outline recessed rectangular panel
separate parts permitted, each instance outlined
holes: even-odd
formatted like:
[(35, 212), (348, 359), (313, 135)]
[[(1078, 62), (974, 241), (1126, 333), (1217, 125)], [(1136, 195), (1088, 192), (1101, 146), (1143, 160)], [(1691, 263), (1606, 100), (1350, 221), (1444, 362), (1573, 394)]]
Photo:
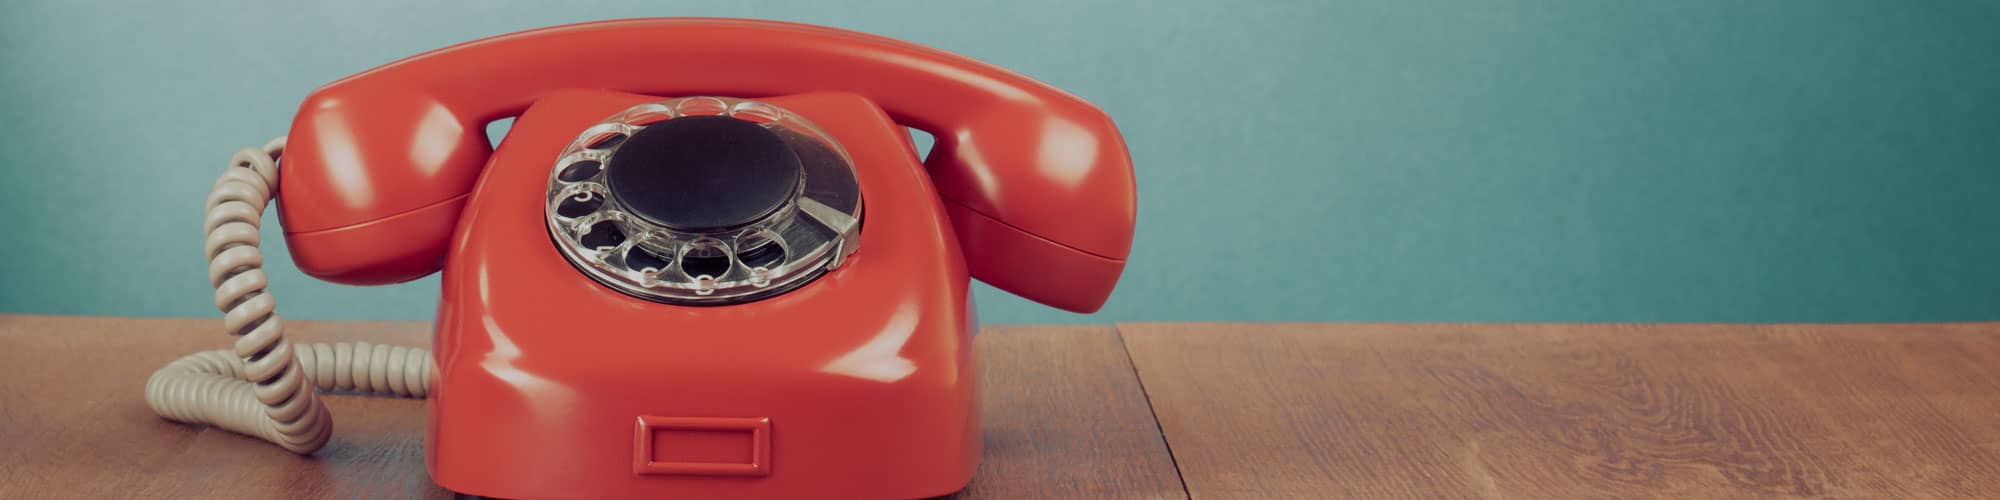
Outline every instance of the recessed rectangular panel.
[(652, 475), (766, 476), (770, 469), (770, 423), (767, 417), (677, 417), (641, 416), (637, 419), (633, 468), (635, 474)]

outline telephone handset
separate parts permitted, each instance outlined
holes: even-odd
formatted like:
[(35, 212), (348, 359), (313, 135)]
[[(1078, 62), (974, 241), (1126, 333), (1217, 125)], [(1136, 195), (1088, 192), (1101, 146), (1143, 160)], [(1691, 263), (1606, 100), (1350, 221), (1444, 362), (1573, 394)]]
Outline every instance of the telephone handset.
[(489, 158), (485, 123), (518, 114), (553, 89), (594, 88), (663, 96), (714, 95), (765, 97), (820, 91), (849, 92), (869, 99), (899, 124), (929, 132), (936, 140), (925, 167), (952, 220), (973, 277), (1032, 300), (1079, 312), (1095, 311), (1108, 296), (1129, 249), (1135, 210), (1134, 184), (1127, 150), (1109, 117), (1081, 99), (1018, 74), (968, 58), (891, 39), (828, 28), (760, 21), (703, 19), (651, 19), (564, 26), (491, 38), (408, 58), (326, 85), (306, 100), (293, 124), (280, 212), (297, 264), (311, 275), (340, 283), (377, 284), (410, 280), (439, 269), (457, 213)]
[[(1130, 246), (1136, 202), (1130, 162), (1121, 137), (1105, 113), (1074, 96), (1019, 74), (953, 54), (864, 33), (789, 23), (724, 19), (638, 19), (570, 25), (494, 37), (413, 56), (329, 84), (308, 95), (287, 138), (238, 154), (208, 200), (205, 245), (227, 331), (242, 336), (234, 350), (197, 353), (160, 370), (148, 384), (148, 402), (167, 419), (218, 425), (307, 454), (327, 441), (331, 423), (314, 387), (429, 398), (428, 464), (433, 480), (458, 492), (502, 497), (677, 495), (744, 497), (919, 497), (950, 493), (967, 482), (980, 452), (969, 276), (1046, 305), (1083, 313), (1099, 309), (1116, 283)], [(294, 260), (307, 274), (342, 284), (386, 284), (445, 271), (433, 352), (399, 347), (288, 344), (259, 266), (257, 215), (279, 193), (280, 218)], [(929, 158), (919, 161), (904, 126), (929, 131), (937, 140)], [(519, 117), (497, 151), (487, 145), (485, 123)]]

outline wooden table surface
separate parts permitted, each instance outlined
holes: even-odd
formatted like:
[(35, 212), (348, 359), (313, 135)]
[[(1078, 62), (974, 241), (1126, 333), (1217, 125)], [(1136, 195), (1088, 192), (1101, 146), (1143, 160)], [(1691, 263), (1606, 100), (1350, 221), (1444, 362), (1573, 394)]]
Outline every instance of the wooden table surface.
[[(1990, 498), (2000, 494), (2000, 323), (1841, 325), (1124, 324), (1113, 326), (990, 326), (976, 338), (984, 369), (987, 456), (963, 498), (1216, 498), (1903, 497)], [(216, 320), (0, 316), (0, 498), (355, 497), (451, 497), (428, 480), (422, 464), (422, 402), (332, 395), (338, 429), (330, 446), (311, 457), (299, 457), (250, 438), (166, 422), (152, 415), (142, 400), (144, 379), (160, 365), (186, 352), (227, 345)], [(428, 326), (421, 322), (288, 322), (299, 340), (428, 344)]]

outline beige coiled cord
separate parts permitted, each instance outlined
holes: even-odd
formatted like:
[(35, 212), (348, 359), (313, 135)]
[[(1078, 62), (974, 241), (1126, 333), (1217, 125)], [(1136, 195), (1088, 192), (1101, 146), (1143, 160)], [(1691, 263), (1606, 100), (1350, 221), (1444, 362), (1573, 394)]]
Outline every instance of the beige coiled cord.
[(180, 422), (212, 425), (269, 441), (296, 453), (309, 454), (323, 446), (331, 435), (332, 418), (315, 390), (342, 390), (421, 398), (429, 392), (432, 358), (426, 349), (368, 344), (303, 344), (296, 347), (285, 339), (273, 296), (266, 291), (268, 283), (259, 247), (259, 228), (264, 209), (277, 195), (277, 162), (286, 141), (280, 136), (259, 149), (249, 148), (237, 152), (205, 201), (204, 246), (217, 307), (223, 312), (226, 332), (239, 337), (233, 350), (204, 351), (185, 356), (156, 371), (147, 382), (146, 401), (162, 417)]

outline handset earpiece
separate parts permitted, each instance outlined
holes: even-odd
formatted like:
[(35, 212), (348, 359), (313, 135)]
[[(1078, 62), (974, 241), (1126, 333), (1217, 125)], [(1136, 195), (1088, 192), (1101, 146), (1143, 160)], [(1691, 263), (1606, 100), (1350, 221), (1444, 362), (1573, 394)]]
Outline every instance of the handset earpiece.
[(285, 195), (277, 208), (295, 265), (308, 274), (327, 281), (360, 285), (390, 284), (418, 278), (439, 270), (450, 235), (467, 196), (491, 153), (481, 116), (467, 116), (412, 88), (364, 74), (323, 87), (306, 100), (293, 123), (279, 186)]

